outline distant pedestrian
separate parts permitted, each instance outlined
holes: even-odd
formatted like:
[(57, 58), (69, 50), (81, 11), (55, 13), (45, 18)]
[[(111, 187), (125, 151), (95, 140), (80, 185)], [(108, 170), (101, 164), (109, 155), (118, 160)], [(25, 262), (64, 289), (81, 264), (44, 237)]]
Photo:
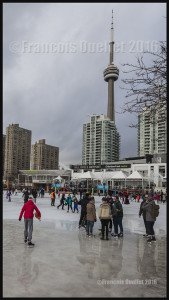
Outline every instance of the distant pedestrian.
[(24, 198), (24, 202), (25, 204), (28, 200), (30, 194), (27, 188), (26, 192), (25, 190), (23, 194)]
[(60, 198), (60, 191), (58, 189), (58, 198)]
[(74, 208), (73, 212), (75, 212), (76, 209), (78, 214), (79, 211), (78, 208), (78, 200), (75, 194), (74, 196), (73, 194), (72, 201), (74, 204)]
[(60, 200), (60, 205), (57, 206), (57, 208), (58, 210), (60, 206), (62, 206), (62, 210), (64, 210), (65, 200), (66, 200), (65, 195), (63, 192)]
[(52, 191), (51, 194), (51, 206), (55, 206), (55, 200), (56, 196), (54, 191)]
[(66, 198), (66, 202), (68, 207), (67, 209), (67, 212), (69, 212), (69, 207), (70, 207), (73, 213), (72, 206), (72, 198), (69, 192), (67, 199)]
[(28, 241), (28, 247), (33, 247), (34, 245), (35, 244), (31, 242), (32, 238), (33, 226), (33, 220), (34, 214), (33, 216), (33, 212), (35, 209), (40, 218), (41, 216), (41, 214), (37, 207), (33, 202), (31, 197), (29, 197), (28, 201), (27, 201), (22, 208), (19, 218), (19, 221), (21, 221), (23, 213), (24, 213), (24, 221), (25, 225), (24, 236), (24, 242), (27, 243)]
[(17, 191), (18, 192), (16, 188), (15, 190), (15, 195), (17, 195)]
[(8, 198), (8, 202), (11, 202), (11, 191), (9, 190), (7, 194)]
[(36, 202), (37, 194), (37, 190), (35, 189), (33, 189), (32, 192), (33, 197), (35, 204)]
[(163, 193), (163, 197), (162, 199), (163, 205), (166, 201), (166, 195), (167, 194)]
[(140, 195), (138, 193), (137, 195), (137, 200), (138, 204), (140, 200)]

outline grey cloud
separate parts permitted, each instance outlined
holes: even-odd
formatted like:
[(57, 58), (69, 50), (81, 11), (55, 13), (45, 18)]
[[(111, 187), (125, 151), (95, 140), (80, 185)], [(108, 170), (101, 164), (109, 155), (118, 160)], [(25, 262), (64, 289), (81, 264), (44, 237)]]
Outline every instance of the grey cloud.
[[(119, 51), (115, 53), (115, 64), (120, 68), (120, 75), (118, 80), (115, 84), (115, 109), (117, 113), (125, 101), (125, 92), (121, 90), (122, 64), (127, 61), (133, 62), (137, 53), (128, 53), (130, 40), (158, 40), (165, 39), (166, 32), (164, 15), (166, 7), (164, 3), (134, 3), (114, 3), (41, 3), (4, 4), (3, 29), (3, 45), (4, 57), (3, 62), (4, 70), (3, 121), (4, 133), (7, 126), (12, 123), (18, 123), (22, 127), (32, 130), (32, 143), (42, 138), (46, 138), (46, 143), (60, 147), (60, 162), (65, 164), (72, 163), (81, 163), (83, 123), (89, 120), (88, 114), (95, 113), (107, 114), (107, 84), (103, 78), (103, 72), (109, 63), (109, 48), (101, 53), (80, 52), (79, 46), (82, 41), (93, 43), (109, 43), (111, 18), (111, 10), (114, 9), (114, 18), (115, 42), (126, 44), (126, 52)], [(9, 49), (10, 42), (15, 40), (20, 43), (23, 41), (35, 43), (55, 43), (62, 42), (64, 46), (66, 42), (74, 43), (77, 51), (73, 53), (68, 52), (60, 53), (11, 53)], [(116, 114), (116, 125), (121, 136), (121, 157), (137, 156), (137, 131), (128, 127), (131, 120), (135, 123), (135, 116)]]

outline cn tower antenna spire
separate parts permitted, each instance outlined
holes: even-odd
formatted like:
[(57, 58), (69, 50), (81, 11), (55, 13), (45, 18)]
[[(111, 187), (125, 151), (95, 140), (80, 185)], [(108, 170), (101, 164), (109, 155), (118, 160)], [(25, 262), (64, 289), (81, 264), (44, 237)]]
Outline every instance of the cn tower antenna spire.
[(113, 17), (113, 9), (112, 11), (112, 21), (111, 25), (110, 44), (110, 63), (103, 73), (104, 75), (104, 80), (108, 82), (108, 100), (107, 115), (110, 119), (110, 120), (115, 122), (115, 117), (114, 100), (114, 80), (115, 82), (118, 78), (119, 74), (119, 70), (114, 64), (114, 56), (113, 58), (114, 52), (114, 36)]

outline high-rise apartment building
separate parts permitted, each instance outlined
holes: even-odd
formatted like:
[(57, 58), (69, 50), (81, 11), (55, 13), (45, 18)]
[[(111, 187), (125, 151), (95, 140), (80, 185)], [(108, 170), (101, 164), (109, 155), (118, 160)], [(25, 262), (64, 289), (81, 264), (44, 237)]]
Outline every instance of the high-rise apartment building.
[(3, 134), (3, 173), (4, 171), (5, 157), (5, 145), (6, 139), (6, 135)]
[(156, 154), (167, 153), (167, 114), (166, 105), (165, 105), (159, 101), (158, 102), (149, 106), (145, 107), (138, 117), (138, 156), (143, 156), (146, 154)]
[(36, 142), (33, 146), (32, 144), (31, 163), (31, 169), (34, 170), (53, 170), (58, 169), (59, 165), (59, 147), (52, 146), (45, 144), (45, 139), (43, 139), (38, 142), (39, 143)]
[(7, 127), (6, 130), (5, 152), (4, 171), (4, 179), (9, 178), (13, 179), (17, 178), (17, 177), (19, 170), (30, 170), (30, 164), (31, 142), (31, 137), (32, 133), (30, 130), (24, 129), (19, 127), (19, 124), (12, 124)]
[(114, 97), (114, 83), (118, 78), (119, 72), (118, 68), (114, 65), (113, 58), (114, 37), (113, 36), (114, 32), (113, 25), (113, 10), (112, 12), (111, 36), (110, 41), (110, 62), (108, 66), (104, 71), (104, 80), (108, 82), (108, 96), (107, 117), (103, 115), (90, 115), (90, 122), (83, 124), (83, 136), (82, 159), (82, 164), (102, 164), (111, 162), (119, 160), (120, 148), (120, 136), (116, 129), (115, 120)]
[(113, 121), (109, 118), (103, 115), (90, 115), (90, 122), (83, 124), (83, 141), (82, 160), (82, 164), (86, 165), (89, 164), (103, 164), (114, 161), (119, 160), (120, 138), (119, 134)]

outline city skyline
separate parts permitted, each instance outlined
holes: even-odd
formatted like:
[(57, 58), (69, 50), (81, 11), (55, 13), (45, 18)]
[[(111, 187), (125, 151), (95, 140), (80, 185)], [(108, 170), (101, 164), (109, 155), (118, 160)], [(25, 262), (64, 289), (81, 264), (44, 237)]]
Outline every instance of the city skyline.
[[(121, 81), (123, 77), (122, 64), (126, 62), (132, 62), (142, 46), (152, 48), (158, 41), (166, 39), (166, 3), (128, 3), (116, 4), (88, 3), (69, 4), (65, 3), (33, 4), (11, 4), (4, 4), (3, 28), (4, 76), (3, 99), (3, 134), (10, 123), (18, 123), (22, 127), (32, 131), (32, 144), (41, 139), (46, 139), (46, 143), (58, 147), (60, 151), (59, 163), (68, 164), (73, 164), (81, 162), (82, 155), (81, 151), (82, 145), (83, 123), (87, 122), (88, 114), (107, 114), (107, 85), (104, 81), (103, 76), (104, 67), (109, 64), (109, 50), (111, 14), (113, 8), (115, 33), (114, 35), (115, 47), (114, 51), (115, 63), (120, 70), (118, 83), (115, 83), (115, 100), (116, 125), (121, 137), (121, 149), (120, 158), (132, 156), (137, 156), (137, 130), (128, 127), (132, 118), (133, 123), (138, 119), (132, 115), (122, 115), (117, 113), (125, 101), (125, 92), (120, 89)], [(71, 16), (69, 13), (71, 8)]]

